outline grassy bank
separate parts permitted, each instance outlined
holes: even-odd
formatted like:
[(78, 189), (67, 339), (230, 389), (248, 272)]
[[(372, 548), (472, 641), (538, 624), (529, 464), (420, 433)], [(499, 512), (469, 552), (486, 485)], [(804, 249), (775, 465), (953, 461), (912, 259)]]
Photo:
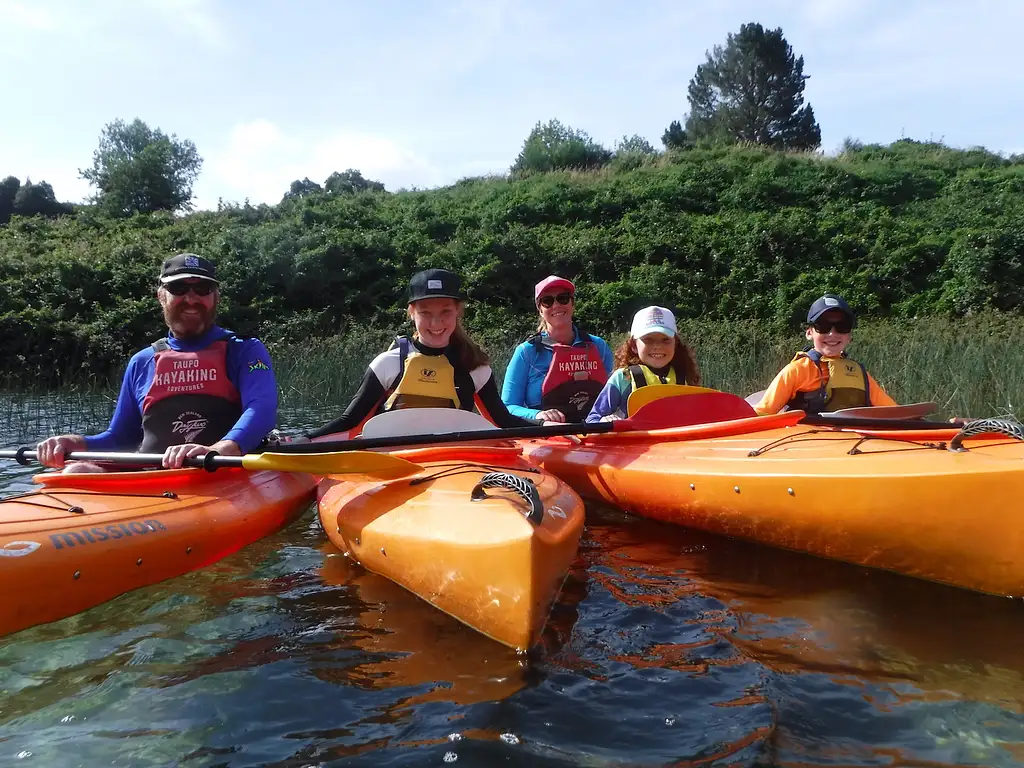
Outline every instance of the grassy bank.
[(981, 150), (956, 150), (936, 144), (900, 141), (891, 145), (853, 148), (839, 156), (793, 155), (752, 147), (711, 147), (663, 155), (642, 168), (538, 174), (525, 178), (468, 179), (441, 189), (393, 193), (312, 194), (269, 206), (235, 206), (178, 217), (160, 213), (112, 220), (89, 208), (56, 220), (16, 217), (0, 229), (0, 331), (6, 343), (0, 371), (30, 383), (35, 378), (66, 383), (107, 375), (150, 339), (161, 321), (152, 286), (158, 266), (168, 254), (189, 249), (215, 258), (224, 289), (220, 311), (224, 326), (271, 341), (301, 345), (363, 328), (385, 328), (402, 321), (409, 275), (427, 266), (443, 266), (460, 272), (478, 320), (474, 330), (496, 337), (533, 315), (533, 284), (553, 271), (576, 282), (579, 314), (596, 334), (626, 327), (635, 310), (654, 302), (691, 321), (744, 319), (792, 330), (813, 300), (828, 290), (842, 294), (858, 312), (877, 318), (959, 317), (987, 311), (1024, 312), (1024, 158), (1009, 159)]
[[(1019, 415), (1024, 397), (1024, 342), (1012, 317), (977, 316), (958, 321), (935, 318), (865, 322), (856, 331), (851, 351), (899, 402), (936, 401), (942, 407), (939, 416)], [(392, 331), (369, 330), (302, 343), (279, 343), (270, 345), (281, 393), (280, 424), (285, 430), (315, 426), (340, 413), (356, 388), (370, 360), (390, 343)], [(776, 330), (766, 323), (686, 321), (680, 331), (696, 349), (706, 385), (743, 395), (762, 389), (803, 344), (800, 334)], [(67, 431), (100, 431), (112, 414), (118, 380), (109, 381), (94, 379), (74, 390), (26, 386), (9, 381), (0, 391), (0, 444), (12, 445)], [(511, 333), (484, 334), (499, 381), (515, 346), (529, 329), (528, 325)], [(615, 346), (623, 337), (612, 336), (607, 340)]]
[[(864, 322), (855, 332), (850, 354), (864, 364), (898, 402), (937, 401), (944, 416), (961, 415), (977, 416), (1018, 413), (1024, 396), (1024, 340), (1019, 335), (1019, 322), (1009, 316), (975, 316), (960, 321), (934, 318)], [(706, 385), (745, 396), (767, 386), (778, 371), (805, 343), (801, 334), (776, 330), (765, 323), (688, 321), (681, 324), (680, 333), (695, 347)], [(391, 334), (363, 332), (356, 335), (316, 340), (308, 345), (277, 345), (273, 350), (284, 405), (291, 407), (344, 408), (371, 358), (387, 346)], [(491, 333), (486, 343), (499, 379), (517, 343), (525, 334), (500, 335)], [(622, 340), (622, 335), (607, 338), (613, 346)]]

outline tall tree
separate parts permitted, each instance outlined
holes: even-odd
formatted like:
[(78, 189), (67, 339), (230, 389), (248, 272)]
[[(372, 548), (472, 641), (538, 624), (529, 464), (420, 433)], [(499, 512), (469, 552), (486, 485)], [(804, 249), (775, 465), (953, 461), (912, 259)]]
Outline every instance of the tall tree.
[(0, 181), (0, 225), (7, 224), (13, 216), (37, 216), (54, 217), (72, 213), (72, 206), (58, 201), (50, 184), (44, 181), (35, 185), (29, 178), (23, 186), (17, 177), (10, 176)]
[(631, 136), (625, 136), (616, 142), (615, 147), (615, 154), (657, 155), (657, 151), (646, 139), (638, 134)]
[(80, 170), (80, 176), (98, 189), (93, 200), (110, 215), (121, 216), (164, 210), (172, 211), (191, 210), (192, 188), (203, 162), (192, 141), (179, 139), (174, 135), (167, 136), (159, 129), (152, 129), (140, 119), (135, 119), (131, 124), (116, 120), (104, 127), (98, 148), (94, 154), (92, 169)]
[(288, 192), (283, 196), (283, 200), (296, 199), (324, 192), (320, 185), (312, 181), (307, 177), (301, 180), (294, 180), (291, 184)]
[(386, 191), (383, 183), (364, 178), (359, 170), (349, 168), (342, 173), (334, 172), (324, 182), (324, 191), (329, 194), (352, 194), (365, 191)]
[(21, 185), (18, 177), (10, 176), (0, 181), (0, 224), (6, 224), (15, 212), (15, 199)]
[(679, 120), (671, 121), (669, 126), (662, 135), (661, 140), (667, 150), (680, 149), (686, 149), (692, 147), (692, 143)]
[(556, 120), (552, 120), (547, 123), (537, 123), (524, 142), (522, 150), (511, 168), (513, 174), (520, 175), (526, 172), (544, 172), (559, 169), (586, 169), (599, 167), (607, 164), (611, 160), (612, 154), (609, 150), (592, 140), (586, 132), (569, 127)]
[(780, 28), (767, 31), (757, 22), (742, 25), (738, 34), (729, 34), (725, 46), (715, 46), (689, 84), (688, 95), (691, 111), (686, 123), (686, 132), (694, 139), (748, 141), (779, 149), (814, 149), (820, 146), (821, 138), (812, 107), (804, 104), (804, 88), (807, 77), (803, 73), (803, 57), (795, 57)]
[(13, 201), (14, 214), (25, 217), (40, 215), (48, 217), (54, 217), (71, 212), (71, 207), (57, 201), (51, 185), (44, 181), (34, 185), (29, 178), (18, 190)]

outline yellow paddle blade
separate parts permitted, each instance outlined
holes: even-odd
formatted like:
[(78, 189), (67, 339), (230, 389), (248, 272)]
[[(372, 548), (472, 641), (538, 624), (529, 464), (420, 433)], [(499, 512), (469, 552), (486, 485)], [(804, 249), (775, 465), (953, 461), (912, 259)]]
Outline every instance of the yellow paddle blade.
[(718, 390), (696, 386), (672, 384), (645, 386), (633, 391), (627, 401), (627, 415), (632, 416), (643, 406), (653, 401), (667, 397), (718, 392)]
[(362, 451), (315, 453), (305, 454), (286, 454), (269, 452), (260, 454), (250, 454), (243, 457), (242, 466), (247, 469), (297, 472), (321, 475), (343, 474), (348, 475), (354, 474), (376, 479), (392, 479), (415, 474), (423, 470), (422, 466), (402, 458), (385, 453)]

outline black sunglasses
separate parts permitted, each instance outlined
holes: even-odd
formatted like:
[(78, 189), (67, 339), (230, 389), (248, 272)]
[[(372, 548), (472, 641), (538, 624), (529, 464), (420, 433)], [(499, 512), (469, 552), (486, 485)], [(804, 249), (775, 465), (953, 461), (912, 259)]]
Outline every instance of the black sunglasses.
[(834, 328), (837, 333), (842, 334), (846, 334), (852, 332), (853, 321), (848, 318), (832, 322), (821, 320), (816, 321), (811, 325), (818, 334), (828, 334)]
[(175, 296), (182, 296), (189, 292), (190, 290), (198, 296), (203, 297), (207, 296), (213, 292), (218, 287), (214, 282), (205, 281), (188, 284), (182, 281), (176, 281), (167, 283), (162, 286), (170, 293)]
[(556, 295), (546, 295), (539, 298), (538, 303), (545, 308), (549, 308), (553, 306), (556, 300), (560, 305), (568, 305), (573, 299), (573, 294), (568, 292), (563, 292)]

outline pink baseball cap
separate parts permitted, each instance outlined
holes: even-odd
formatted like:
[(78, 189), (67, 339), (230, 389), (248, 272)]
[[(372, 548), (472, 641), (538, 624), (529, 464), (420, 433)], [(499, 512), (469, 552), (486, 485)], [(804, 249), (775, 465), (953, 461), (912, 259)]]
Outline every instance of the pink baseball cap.
[(575, 287), (573, 283), (567, 279), (554, 275), (550, 275), (535, 285), (535, 301), (539, 299), (544, 292), (559, 289), (564, 289), (574, 294), (575, 292)]

